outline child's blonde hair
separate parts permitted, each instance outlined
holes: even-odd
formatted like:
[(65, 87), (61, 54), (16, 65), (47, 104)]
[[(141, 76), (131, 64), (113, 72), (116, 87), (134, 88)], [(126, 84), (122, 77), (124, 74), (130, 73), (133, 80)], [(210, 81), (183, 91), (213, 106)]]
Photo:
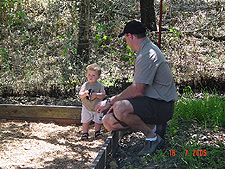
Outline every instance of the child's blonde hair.
[(99, 76), (101, 73), (101, 69), (99, 65), (95, 63), (92, 63), (94, 64), (89, 65), (86, 67), (86, 71), (90, 70), (95, 71), (98, 73)]

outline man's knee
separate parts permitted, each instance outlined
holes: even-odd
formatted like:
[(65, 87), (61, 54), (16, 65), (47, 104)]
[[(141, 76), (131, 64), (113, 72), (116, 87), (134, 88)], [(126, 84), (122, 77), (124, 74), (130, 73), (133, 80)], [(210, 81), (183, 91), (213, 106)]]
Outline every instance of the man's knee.
[(102, 120), (103, 124), (108, 124), (106, 123), (110, 122), (110, 114), (107, 114), (103, 116)]
[(109, 116), (107, 113), (104, 117), (103, 115), (102, 121), (104, 126), (108, 131), (112, 131), (112, 128), (109, 122), (110, 122), (109, 117)]
[(113, 116), (111, 112), (110, 114), (106, 114), (102, 119), (103, 124), (104, 126), (107, 130), (112, 131), (116, 129), (116, 125), (118, 122)]
[(121, 119), (126, 118), (127, 114), (132, 113), (133, 113), (133, 108), (131, 104), (128, 100), (120, 100), (122, 101), (118, 101), (114, 103), (113, 108), (114, 114), (119, 120), (123, 120)]

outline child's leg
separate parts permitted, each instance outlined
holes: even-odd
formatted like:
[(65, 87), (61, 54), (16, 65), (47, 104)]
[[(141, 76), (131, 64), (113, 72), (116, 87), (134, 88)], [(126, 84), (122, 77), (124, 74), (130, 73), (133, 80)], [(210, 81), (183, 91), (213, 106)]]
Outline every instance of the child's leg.
[(89, 129), (89, 128), (91, 121), (90, 121), (86, 123), (84, 123), (82, 124), (83, 132), (84, 133), (88, 133)]
[(95, 132), (102, 130), (101, 129), (102, 124), (96, 123), (95, 124)]
[(103, 124), (95, 123), (95, 138), (101, 137), (102, 136), (101, 129), (101, 125)]
[(88, 123), (84, 123), (82, 124), (83, 132), (82, 137), (81, 135), (81, 140), (87, 140), (89, 135), (88, 133), (89, 129), (89, 126), (91, 122), (90, 120)]
[(93, 116), (91, 112), (84, 106), (82, 106), (81, 120), (83, 131), (83, 133), (81, 137), (81, 140), (87, 140), (89, 135), (88, 133), (90, 124), (93, 119)]
[(82, 106), (81, 119), (82, 126), (83, 130), (83, 133), (88, 133), (89, 129), (89, 126), (92, 120), (93, 120), (93, 116), (91, 112), (84, 106)]
[(101, 130), (102, 121), (103, 113), (99, 113), (95, 112), (94, 115), (94, 119), (93, 120), (95, 123), (95, 138), (100, 137), (98, 136), (102, 136), (100, 129)]
[(98, 131), (102, 130), (101, 129), (103, 114), (104, 113), (99, 113), (95, 112), (94, 115), (93, 121), (95, 122), (95, 132)]

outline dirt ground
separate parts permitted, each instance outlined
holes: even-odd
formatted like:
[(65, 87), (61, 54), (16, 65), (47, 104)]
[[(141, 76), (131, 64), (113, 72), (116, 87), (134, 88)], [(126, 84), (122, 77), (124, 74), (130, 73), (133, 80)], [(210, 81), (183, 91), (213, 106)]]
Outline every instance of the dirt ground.
[(102, 138), (96, 139), (94, 137), (94, 127), (95, 126), (91, 125), (89, 135), (90, 133), (90, 137), (88, 141), (83, 141), (80, 139), (82, 131), (82, 125), (73, 125), (63, 126), (52, 123), (35, 122), (17, 121), (12, 121), (0, 120), (0, 168), (3, 169), (34, 168), (55, 168), (59, 169), (72, 168), (89, 168), (94, 160), (97, 156), (99, 151), (110, 133), (103, 128), (102, 130), (104, 135)]

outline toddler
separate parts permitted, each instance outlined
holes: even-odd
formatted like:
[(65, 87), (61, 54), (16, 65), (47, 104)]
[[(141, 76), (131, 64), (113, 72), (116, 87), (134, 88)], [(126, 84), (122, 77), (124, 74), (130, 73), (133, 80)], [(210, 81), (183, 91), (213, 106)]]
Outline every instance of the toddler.
[(95, 122), (95, 138), (97, 138), (100, 136), (102, 136), (101, 131), (103, 113), (98, 113), (95, 111), (95, 107), (97, 103), (101, 101), (106, 96), (105, 92), (104, 87), (101, 83), (97, 81), (100, 78), (101, 70), (100, 66), (95, 63), (88, 66), (87, 65), (86, 72), (86, 76), (88, 81), (83, 84), (79, 93), (79, 97), (82, 98), (82, 107), (81, 120), (83, 131), (83, 133), (81, 137), (82, 140), (87, 140), (89, 135), (88, 133), (89, 129), (89, 124), (90, 126), (91, 121)]

